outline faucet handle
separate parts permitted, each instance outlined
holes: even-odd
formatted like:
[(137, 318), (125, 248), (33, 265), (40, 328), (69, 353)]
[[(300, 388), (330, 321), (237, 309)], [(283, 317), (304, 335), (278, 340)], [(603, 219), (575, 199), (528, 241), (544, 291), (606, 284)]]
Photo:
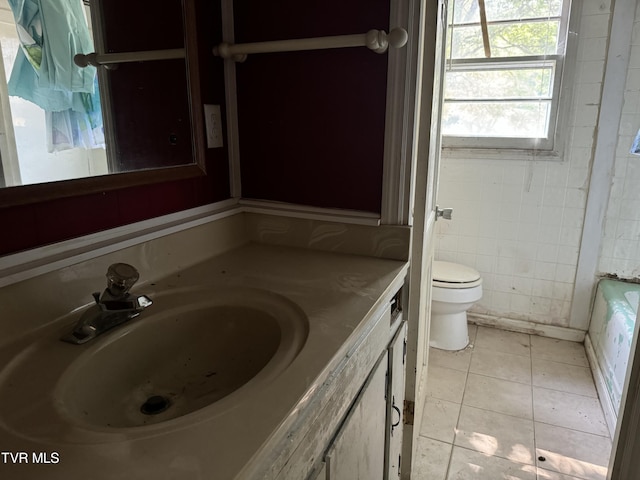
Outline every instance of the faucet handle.
[(127, 295), (132, 286), (136, 283), (139, 278), (139, 273), (134, 266), (124, 263), (116, 263), (109, 266), (106, 276), (107, 278), (107, 289), (110, 294), (115, 297), (121, 297)]

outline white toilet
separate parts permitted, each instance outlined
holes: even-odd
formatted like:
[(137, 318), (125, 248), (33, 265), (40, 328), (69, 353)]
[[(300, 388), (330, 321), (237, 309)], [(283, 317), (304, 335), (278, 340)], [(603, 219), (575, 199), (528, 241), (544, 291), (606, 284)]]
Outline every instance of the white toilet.
[(430, 346), (445, 350), (460, 350), (465, 348), (469, 342), (467, 322), (467, 310), (482, 297), (482, 279), (478, 271), (470, 267), (454, 263), (441, 261), (433, 261), (433, 275), (431, 309)]

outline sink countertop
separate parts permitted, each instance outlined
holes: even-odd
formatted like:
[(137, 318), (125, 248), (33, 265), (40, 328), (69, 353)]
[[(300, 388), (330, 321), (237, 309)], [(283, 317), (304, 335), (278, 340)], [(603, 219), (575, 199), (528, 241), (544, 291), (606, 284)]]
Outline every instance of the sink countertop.
[[(95, 430), (78, 428), (72, 425), (60, 432), (60, 441), (27, 438), (0, 421), (0, 449), (4, 452), (28, 452), (29, 464), (0, 463), (0, 477), (15, 479), (47, 479), (90, 478), (97, 480), (118, 478), (137, 479), (220, 479), (249, 478), (243, 473), (252, 469), (267, 451), (285, 443), (296, 421), (314, 399), (314, 393), (327, 379), (365, 329), (368, 320), (379, 311), (403, 283), (408, 267), (407, 262), (251, 243), (230, 251), (153, 283), (140, 283), (132, 290), (152, 296), (166, 291), (194, 286), (258, 288), (275, 292), (297, 304), (309, 319), (309, 333), (306, 343), (294, 361), (274, 380), (254, 392), (248, 390), (234, 406), (215, 416), (207, 415), (207, 407), (182, 418), (186, 423), (172, 422), (170, 428), (161, 423), (151, 427)], [(74, 322), (68, 319), (63, 325), (58, 323), (38, 332), (39, 337), (25, 337), (0, 350), (0, 364), (5, 365), (43, 335), (56, 335)], [(58, 453), (59, 462), (46, 465), (31, 463), (33, 453)], [(6, 388), (5, 376), (0, 370), (0, 388)], [(29, 420), (41, 423), (46, 430), (47, 418)], [(22, 415), (28, 416), (30, 406), (26, 403)], [(144, 321), (144, 315), (132, 321)], [(34, 372), (34, 379), (43, 373)]]

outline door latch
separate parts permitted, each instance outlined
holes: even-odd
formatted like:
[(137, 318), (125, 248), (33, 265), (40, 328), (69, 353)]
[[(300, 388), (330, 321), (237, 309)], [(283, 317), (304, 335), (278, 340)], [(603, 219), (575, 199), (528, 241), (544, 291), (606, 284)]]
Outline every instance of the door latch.
[(442, 217), (443, 219), (452, 220), (453, 208), (445, 208), (441, 209), (436, 204), (436, 215), (435, 219), (438, 220), (438, 218)]

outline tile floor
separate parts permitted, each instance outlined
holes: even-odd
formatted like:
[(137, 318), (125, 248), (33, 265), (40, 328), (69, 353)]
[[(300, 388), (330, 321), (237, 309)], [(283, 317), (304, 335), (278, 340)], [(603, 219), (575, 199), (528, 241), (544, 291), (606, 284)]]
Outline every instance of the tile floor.
[(461, 352), (430, 351), (427, 385), (427, 397), (419, 438), (417, 467), (412, 478), (419, 480), (498, 480), (502, 479), (547, 480), (605, 480), (611, 448), (611, 441), (582, 344), (470, 325), (471, 346)]

